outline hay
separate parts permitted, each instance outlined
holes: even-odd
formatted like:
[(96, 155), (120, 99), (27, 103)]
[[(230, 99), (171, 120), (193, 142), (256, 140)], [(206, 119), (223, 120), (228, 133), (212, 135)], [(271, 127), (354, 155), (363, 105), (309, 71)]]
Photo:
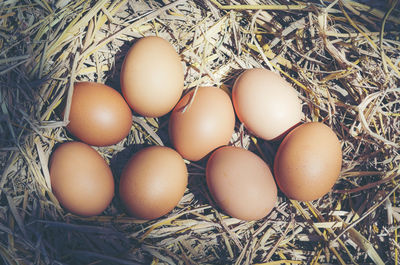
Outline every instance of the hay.
[[(0, 3), (0, 253), (5, 264), (285, 264), (318, 264), (322, 263), (359, 264), (399, 264), (398, 224), (400, 220), (399, 189), (400, 165), (400, 12), (397, 0), (385, 2), (372, 6), (348, 0), (310, 1), (267, 1), (253, 0), (231, 1), (214, 0), (206, 1), (127, 1), (35, 1), (5, 0)], [(133, 40), (147, 35), (158, 35), (169, 40), (179, 53), (185, 65), (185, 90), (202, 85), (217, 85), (228, 91), (243, 68), (262, 67), (281, 73), (300, 92), (307, 120), (324, 122), (334, 129), (341, 141), (344, 156), (342, 173), (332, 192), (318, 200), (307, 203), (292, 201), (279, 193), (279, 203), (268, 217), (256, 222), (244, 222), (225, 215), (214, 206), (207, 192), (204, 179), (204, 163), (188, 163), (190, 182), (187, 190), (179, 205), (169, 214), (157, 220), (145, 222), (125, 216), (117, 197), (103, 215), (87, 218), (72, 215), (64, 211), (50, 191), (48, 160), (55, 144), (71, 140), (60, 114), (60, 104), (65, 101), (69, 104), (73, 80), (87, 80), (106, 83), (119, 90), (119, 73), (122, 61)], [(132, 129), (128, 137), (116, 146), (96, 148), (112, 166), (116, 176), (123, 165), (119, 160), (130, 155), (136, 144), (168, 144), (166, 118), (154, 119), (134, 117)], [(243, 127), (239, 123), (232, 141), (237, 145), (252, 149), (271, 164), (277, 145), (252, 138)]]

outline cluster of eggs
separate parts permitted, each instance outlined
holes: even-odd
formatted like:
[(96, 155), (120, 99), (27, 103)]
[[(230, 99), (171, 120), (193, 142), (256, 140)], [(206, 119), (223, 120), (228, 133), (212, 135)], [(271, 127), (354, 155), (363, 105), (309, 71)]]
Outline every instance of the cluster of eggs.
[[(119, 142), (129, 134), (132, 126), (132, 110), (145, 117), (159, 117), (171, 112), (168, 129), (173, 148), (158, 146), (147, 147), (135, 153), (126, 164), (120, 176), (118, 195), (130, 216), (141, 219), (155, 219), (171, 211), (181, 200), (188, 183), (188, 172), (184, 160), (197, 161), (208, 157), (206, 168), (206, 181), (211, 195), (217, 205), (230, 216), (245, 220), (257, 220), (266, 216), (275, 206), (277, 199), (277, 185), (290, 198), (304, 201), (315, 200), (330, 191), (340, 173), (342, 157), (340, 143), (334, 132), (326, 125), (316, 122), (302, 123), (303, 116), (300, 101), (295, 90), (280, 76), (265, 69), (247, 69), (235, 81), (231, 96), (218, 87), (207, 86), (199, 87), (182, 96), (184, 79), (183, 68), (178, 54), (170, 43), (160, 37), (145, 37), (136, 42), (127, 53), (121, 71), (121, 85), (122, 95), (109, 86), (91, 82), (78, 82), (74, 86), (67, 129), (83, 142), (70, 142), (62, 144), (53, 152), (50, 162), (50, 178), (53, 192), (61, 204), (72, 213), (84, 216), (97, 215), (106, 209), (114, 196), (114, 178), (106, 161), (91, 146), (108, 146)], [(235, 113), (244, 126), (254, 135), (265, 140), (283, 139), (279, 147), (274, 161), (273, 170), (256, 154), (243, 148), (228, 146), (235, 128)]]

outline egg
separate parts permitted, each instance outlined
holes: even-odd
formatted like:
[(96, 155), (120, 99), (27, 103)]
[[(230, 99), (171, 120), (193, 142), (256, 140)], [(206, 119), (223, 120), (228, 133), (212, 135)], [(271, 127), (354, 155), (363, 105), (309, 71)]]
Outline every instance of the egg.
[(164, 215), (171, 211), (179, 202), (184, 194), (188, 181), (188, 174), (186, 166), (181, 156), (174, 150), (167, 147), (157, 146), (153, 146), (142, 149), (133, 155), (124, 168), (120, 178), (119, 193), (121, 199), (128, 213), (134, 217), (147, 220), (155, 219)]
[(124, 96), (131, 108), (140, 115), (147, 117), (160, 117), (170, 112), (179, 100), (183, 92), (184, 80), (184, 76), (183, 67), (179, 56), (172, 45), (167, 41), (162, 38), (154, 36), (150, 36), (138, 40), (130, 49), (125, 57), (120, 76), (121, 88)]
[(229, 215), (236, 218), (247, 221), (254, 220), (258, 220), (268, 215), (275, 205), (277, 201), (277, 188), (273, 176), (269, 167), (262, 159), (252, 152), (242, 148), (230, 146), (226, 146), (218, 149), (212, 153), (207, 163), (206, 170), (206, 177), (207, 185), (212, 196), (218, 206)]
[(303, 117), (301, 102), (295, 89), (279, 75), (266, 69), (256, 68), (246, 70), (236, 79), (232, 91), (232, 99), (237, 116), (247, 129), (256, 136), (266, 140), (275, 140), (281, 137), (292, 127), (301, 121)]
[[(186, 159), (193, 161), (197, 161), (201, 159), (217, 147), (228, 144), (234, 130), (235, 122), (235, 115), (231, 100), (227, 93), (218, 87), (199, 87), (196, 94), (194, 90), (184, 96), (178, 103), (172, 112), (169, 121), (169, 135), (175, 149)], [(192, 97), (194, 97), (192, 102), (190, 103)]]
[(110, 203), (114, 195), (114, 179), (111, 171), (106, 161), (101, 157), (99, 153), (88, 145), (80, 142), (68, 142), (62, 144), (52, 153), (50, 163), (50, 180), (53, 193), (63, 207), (72, 213), (83, 216), (90, 216), (97, 215), (103, 212)]
[(342, 156), (341, 145), (334, 131), (329, 127), (322, 123), (316, 122), (311, 122), (300, 125), (288, 134), (283, 140), (278, 149), (274, 163), (274, 176), (279, 187), (289, 198), (301, 201), (311, 201), (319, 198), (328, 193), (337, 180), (340, 174), (342, 162)]
[(104, 84), (92, 82), (79, 82), (74, 84), (74, 89), (70, 108), (69, 121), (67, 128), (72, 134), (89, 145), (100, 146), (106, 146), (115, 144), (119, 142), (128, 135), (132, 126), (132, 114), (128, 105), (120, 94), (112, 88)]

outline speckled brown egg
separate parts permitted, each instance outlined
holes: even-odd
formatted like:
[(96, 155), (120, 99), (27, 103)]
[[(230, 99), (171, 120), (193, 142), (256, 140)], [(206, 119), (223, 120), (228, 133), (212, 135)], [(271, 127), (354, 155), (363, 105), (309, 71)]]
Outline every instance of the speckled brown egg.
[(152, 146), (143, 149), (134, 154), (128, 162), (123, 170), (120, 181), (119, 190), (120, 197), (128, 213), (136, 218), (148, 220), (155, 219), (164, 215), (171, 211), (180, 201), (185, 191), (188, 180), (188, 175), (186, 166), (181, 156), (174, 150), (168, 147), (156, 146)]
[(231, 216), (243, 220), (257, 220), (266, 216), (273, 208), (277, 201), (277, 188), (270, 169), (262, 159), (252, 152), (242, 148), (229, 146), (225, 146), (218, 149), (212, 153), (207, 163), (206, 170), (206, 175), (207, 185), (214, 200), (221, 209)]
[(90, 145), (99, 146), (106, 146), (116, 144), (128, 135), (132, 126), (132, 114), (128, 105), (120, 94), (112, 88), (104, 84), (92, 82), (78, 82), (74, 84), (74, 89), (71, 104), (69, 119), (69, 123), (66, 128), (74, 135), (81, 140)]
[(232, 98), (235, 110), (240, 120), (250, 132), (257, 136), (266, 140), (275, 140), (282, 137), (286, 132), (301, 121), (303, 117), (301, 102), (295, 89), (279, 75), (266, 69), (258, 68), (246, 70), (237, 78), (234, 84), (232, 92)]
[(62, 206), (72, 213), (83, 216), (90, 216), (97, 215), (103, 212), (110, 203), (114, 194), (114, 181), (111, 170), (106, 162), (97, 151), (86, 144), (79, 142), (68, 142), (60, 145), (52, 154), (50, 164), (50, 175), (52, 191)]
[(154, 36), (149, 37), (145, 37), (139, 40), (131, 47), (126, 56), (121, 70), (121, 74), (120, 78), (122, 91), (125, 98), (132, 109), (140, 115), (148, 117), (160, 117), (170, 112), (179, 100), (183, 91), (184, 79), (183, 67), (179, 56), (174, 48), (169, 42), (162, 38)]
[(342, 152), (340, 143), (337, 136), (331, 128), (322, 123), (316, 122), (309, 122), (301, 125), (293, 130), (284, 138), (278, 149), (274, 163), (274, 176), (279, 187), (289, 198), (302, 201), (311, 201), (319, 198), (329, 192), (337, 180), (341, 171), (342, 159)]
[[(170, 117), (169, 124), (169, 135), (175, 149), (186, 159), (193, 161), (197, 161), (201, 159), (217, 147), (228, 144), (234, 130), (235, 120), (234, 110), (230, 98), (226, 92), (219, 88), (215, 87), (199, 87), (196, 94), (194, 90), (184, 96), (175, 107)], [(191, 103), (189, 104), (192, 97), (194, 97)]]

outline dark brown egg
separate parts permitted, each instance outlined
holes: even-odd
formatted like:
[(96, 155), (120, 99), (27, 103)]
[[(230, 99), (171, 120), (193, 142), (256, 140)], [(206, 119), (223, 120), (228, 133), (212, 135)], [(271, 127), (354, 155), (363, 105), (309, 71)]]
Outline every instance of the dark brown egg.
[(274, 173), (276, 181), (279, 187), (289, 198), (302, 201), (311, 201), (319, 198), (329, 192), (337, 180), (341, 171), (342, 159), (342, 152), (340, 143), (334, 131), (323, 123), (315, 122), (311, 122), (303, 124), (296, 128), (287, 135), (279, 146), (274, 163)]
[(50, 164), (50, 175), (52, 190), (54, 194), (62, 206), (72, 213), (83, 216), (90, 216), (97, 215), (103, 212), (110, 203), (114, 194), (114, 181), (111, 170), (106, 162), (97, 151), (86, 144), (79, 142), (69, 142), (61, 145), (52, 153)]
[[(215, 87), (199, 87), (196, 94), (194, 90), (184, 96), (178, 103), (171, 114), (169, 122), (169, 136), (173, 143), (175, 149), (186, 159), (193, 161), (197, 161), (201, 159), (218, 147), (228, 144), (234, 130), (235, 118), (233, 106), (229, 96), (226, 92), (219, 88)], [(193, 102), (189, 103), (194, 95)]]
[(132, 125), (132, 114), (128, 105), (120, 94), (112, 88), (103, 84), (91, 82), (77, 82), (74, 86), (69, 118), (70, 122), (67, 127), (70, 132), (81, 140), (90, 145), (99, 146), (106, 146), (116, 144), (128, 135)]
[(170, 212), (180, 201), (185, 191), (188, 180), (188, 175), (186, 166), (181, 156), (174, 150), (167, 147), (157, 146), (153, 146), (141, 150), (132, 156), (126, 165), (122, 173), (119, 188), (120, 197), (126, 208), (129, 214), (137, 218), (146, 220), (158, 218)]

